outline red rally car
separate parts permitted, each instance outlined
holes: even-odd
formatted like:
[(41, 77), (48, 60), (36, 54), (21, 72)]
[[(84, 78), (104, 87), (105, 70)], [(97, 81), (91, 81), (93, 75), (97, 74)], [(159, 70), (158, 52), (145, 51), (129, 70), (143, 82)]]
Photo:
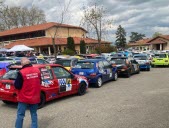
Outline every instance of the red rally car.
[[(88, 87), (88, 82), (86, 78), (82, 76), (75, 75), (70, 72), (60, 65), (54, 64), (38, 64), (33, 66), (38, 68), (41, 72), (41, 101), (39, 104), (39, 108), (43, 107), (45, 103), (45, 102), (58, 98), (69, 95), (75, 94), (84, 95)], [(15, 65), (11, 66), (9, 71), (2, 76), (0, 80), (0, 100), (1, 100), (5, 103), (17, 102), (17, 93), (18, 93), (13, 84), (15, 79), (16, 79), (18, 71), (23, 67), (19, 66), (13, 66)]]

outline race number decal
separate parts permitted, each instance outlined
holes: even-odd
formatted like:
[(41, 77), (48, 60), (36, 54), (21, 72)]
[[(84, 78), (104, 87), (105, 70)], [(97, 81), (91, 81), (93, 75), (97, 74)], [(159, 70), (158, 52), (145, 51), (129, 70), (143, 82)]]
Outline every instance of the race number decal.
[(136, 72), (138, 68), (137, 65), (134, 64), (134, 68)]
[(67, 79), (66, 90), (67, 91), (73, 90), (72, 89), (71, 79)]
[(58, 79), (58, 81), (60, 88), (60, 92), (71, 91), (72, 89), (71, 79), (68, 79), (64, 78), (62, 79)]

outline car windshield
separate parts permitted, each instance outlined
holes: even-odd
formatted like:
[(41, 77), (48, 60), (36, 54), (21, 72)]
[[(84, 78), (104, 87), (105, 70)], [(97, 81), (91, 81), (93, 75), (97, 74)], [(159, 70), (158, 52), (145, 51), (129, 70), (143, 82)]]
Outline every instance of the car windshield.
[(70, 67), (71, 63), (71, 60), (65, 60), (59, 59), (61, 60), (57, 60), (56, 63), (61, 65), (65, 67)]
[(77, 62), (77, 65), (76, 63), (75, 68), (88, 69), (93, 69), (94, 67), (94, 63), (92, 62)]
[(155, 56), (153, 57), (158, 58), (166, 58), (167, 57), (166, 54), (155, 54)]
[(125, 59), (120, 59), (122, 58), (118, 59), (120, 58), (113, 58), (112, 60), (111, 58), (111, 63), (118, 64), (125, 64)]
[(147, 56), (134, 56), (134, 59), (139, 60), (147, 60)]
[(2, 76), (2, 79), (10, 79), (15, 80), (16, 79), (18, 74), (18, 70), (16, 69), (12, 69), (14, 70), (10, 70)]
[(12, 58), (0, 57), (0, 61), (10, 60), (14, 60)]

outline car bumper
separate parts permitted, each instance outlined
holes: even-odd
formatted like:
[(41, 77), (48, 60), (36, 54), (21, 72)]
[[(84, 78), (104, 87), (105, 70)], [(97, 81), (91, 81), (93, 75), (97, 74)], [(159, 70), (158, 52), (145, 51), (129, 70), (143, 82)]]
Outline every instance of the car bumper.
[(156, 66), (160, 65), (158, 66), (163, 65), (169, 65), (169, 63), (168, 62), (158, 63), (153, 63), (152, 61), (152, 65), (158, 65)]
[(146, 69), (150, 68), (150, 65), (140, 65), (139, 68), (142, 69)]
[(128, 70), (120, 69), (117, 70), (117, 71), (119, 75), (124, 75), (128, 74)]
[(17, 97), (16, 93), (7, 91), (2, 89), (0, 89), (0, 100), (4, 100), (13, 102), (17, 102)]
[(97, 83), (97, 78), (99, 77), (86, 77), (89, 83), (89, 84), (96, 83)]

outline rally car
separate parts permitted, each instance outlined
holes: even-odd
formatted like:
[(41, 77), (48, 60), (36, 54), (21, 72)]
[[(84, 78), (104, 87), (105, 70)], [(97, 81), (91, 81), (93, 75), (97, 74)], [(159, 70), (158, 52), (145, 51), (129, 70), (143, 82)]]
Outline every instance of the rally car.
[(153, 66), (151, 67), (160, 66), (169, 66), (169, 55), (166, 53), (158, 53), (160, 54), (155, 54), (151, 64)]
[(63, 66), (68, 70), (71, 70), (72, 67), (75, 66), (76, 62), (77, 64), (78, 59), (76, 58), (66, 58), (62, 59), (57, 59), (55, 63), (55, 64), (59, 64)]
[(136, 74), (140, 73), (140, 70), (138, 62), (132, 58), (129, 59), (128, 57), (112, 57), (110, 61), (112, 64), (113, 66), (114, 64), (117, 68), (119, 76), (120, 75), (124, 75), (128, 78), (133, 74), (138, 73)]
[[(42, 64), (33, 65), (33, 66), (38, 68), (41, 72), (41, 101), (39, 104), (39, 108), (43, 107), (45, 103), (45, 102), (58, 98), (69, 95), (75, 94), (84, 95), (88, 87), (88, 82), (86, 78), (82, 76), (75, 75), (70, 72), (60, 65), (54, 64), (46, 64), (40, 65)], [(18, 91), (15, 88), (13, 84), (14, 84), (14, 80), (16, 79), (18, 71), (21, 69), (21, 66), (12, 66), (8, 72), (1, 77), (0, 82), (0, 100), (1, 100), (5, 103), (17, 102), (17, 95)]]
[(112, 80), (116, 81), (118, 79), (117, 68), (112, 66), (109, 62), (104, 59), (105, 60), (101, 59), (88, 59), (84, 60), (78, 61), (76, 65), (71, 69), (72, 73), (79, 75), (84, 76), (88, 79), (90, 85), (91, 84), (95, 84), (98, 88), (102, 86), (103, 82), (110, 81), (108, 80)]
[(134, 59), (139, 63), (139, 66), (141, 70), (145, 70), (150, 71), (151, 65), (150, 67), (151, 61), (147, 58), (149, 57), (145, 54), (136, 54), (138, 55), (134, 55)]

